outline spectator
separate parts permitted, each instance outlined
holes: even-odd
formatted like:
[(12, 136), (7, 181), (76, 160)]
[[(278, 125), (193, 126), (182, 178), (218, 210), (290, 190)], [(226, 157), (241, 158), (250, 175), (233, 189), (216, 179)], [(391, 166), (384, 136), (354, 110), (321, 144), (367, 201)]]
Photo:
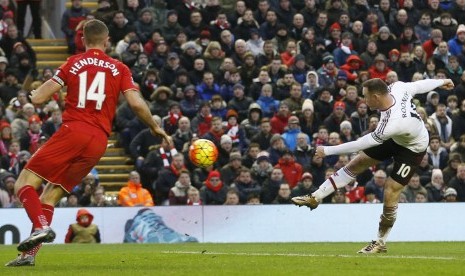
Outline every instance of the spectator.
[(105, 197), (105, 191), (103, 187), (101, 186), (100, 186), (96, 188), (91, 199), (91, 204), (88, 206), (93, 207), (110, 207), (114, 206), (112, 202), (108, 201)]
[(239, 192), (234, 188), (229, 188), (227, 192), (225, 201), (223, 205), (238, 205), (240, 204), (239, 197)]
[(444, 194), (444, 197), (443, 202), (457, 202), (457, 191), (453, 188), (449, 188), (451, 187), (447, 188)]
[(76, 28), (79, 23), (84, 20), (89, 13), (90, 15), (90, 10), (82, 6), (82, 0), (72, 0), (71, 8), (65, 10), (62, 16), (61, 21), (61, 29), (65, 35), (67, 41), (68, 47), (68, 53), (74, 54), (76, 50), (75, 40)]
[(257, 154), (256, 160), (251, 167), (252, 176), (254, 180), (256, 180), (259, 184), (263, 185), (264, 182), (269, 179), (270, 176), (273, 170), (273, 166), (271, 165), (269, 157), (269, 153), (265, 151), (262, 151)]
[(299, 164), (295, 162), (295, 159), (292, 151), (286, 149), (283, 153), (281, 158), (279, 159), (278, 164), (274, 166), (278, 168), (279, 168), (283, 171), (284, 177), (291, 188), (294, 188), (297, 184), (301, 177), (303, 173), (302, 165)]
[(157, 205), (168, 205), (169, 193), (170, 189), (174, 186), (179, 177), (181, 170), (186, 169), (185, 166), (184, 157), (181, 153), (177, 153), (172, 155), (172, 161), (169, 165), (164, 167), (158, 174), (157, 178), (152, 185), (154, 188), (156, 199)]
[(95, 18), (104, 22), (107, 26), (111, 23), (113, 15), (113, 13), (118, 9), (114, 6), (112, 6), (111, 0), (98, 0), (98, 8), (94, 11), (92, 13), (95, 17)]
[(428, 202), (439, 202), (443, 200), (446, 188), (444, 184), (442, 171), (439, 169), (433, 169), (431, 178), (431, 182), (426, 185), (425, 188), (426, 189), (428, 194), (427, 196)]
[[(383, 199), (384, 185), (386, 181), (387, 175), (385, 171), (380, 169), (375, 172), (373, 177), (370, 181), (366, 183), (365, 188), (365, 194), (366, 196), (368, 192), (372, 192), (375, 196), (375, 198), (380, 201), (378, 202), (383, 202)], [(367, 201), (369, 201), (369, 199), (367, 196)]]
[(171, 45), (175, 40), (176, 36), (182, 29), (181, 25), (178, 22), (178, 15), (176, 10), (169, 10), (166, 15), (167, 20), (166, 21), (161, 27), (161, 29), (162, 35), (167, 42), (167, 43)]
[(16, 176), (12, 174), (8, 173), (7, 173), (2, 176), (2, 178), (0, 184), (0, 208), (7, 208), (16, 207), (19, 203), (16, 198), (14, 192), (14, 185), (16, 181)]
[(272, 129), (271, 124), (269, 118), (262, 118), (260, 122), (260, 129), (258, 133), (251, 138), (251, 143), (257, 143), (260, 145), (261, 149), (268, 149), (270, 146), (270, 140), (272, 136), (271, 129)]
[(90, 173), (82, 179), (81, 183), (76, 186), (73, 190), (73, 191), (76, 195), (78, 198), (78, 204), (81, 206), (85, 207), (90, 205), (91, 203), (91, 199), (94, 192), (98, 186), (98, 182), (96, 181), (96, 177), (91, 173)]
[(220, 170), (221, 178), (224, 184), (228, 186), (229, 187), (236, 179), (239, 175), (243, 167), (242, 164), (242, 157), (240, 153), (238, 152), (231, 152), (229, 159), (229, 163), (223, 166)]
[(149, 191), (142, 187), (140, 180), (140, 176), (138, 172), (132, 171), (129, 175), (129, 180), (126, 187), (121, 188), (118, 194), (118, 205), (125, 207), (142, 206), (154, 206), (154, 203), (150, 194)]
[(423, 193), (421, 194), (427, 195), (427, 193), (426, 189), (422, 186), (421, 187), (420, 179), (419, 175), (415, 173), (412, 177), (408, 183), (404, 188), (402, 192), (406, 197), (407, 202), (412, 203), (414, 203), (417, 195), (419, 193)]
[(331, 203), (342, 204), (350, 203), (350, 201), (346, 194), (345, 190), (341, 188), (342, 189), (337, 189), (333, 194), (331, 201)]
[(187, 193), (188, 197), (187, 201), (187, 205), (191, 205), (196, 206), (203, 205), (203, 203), (200, 197), (200, 195), (199, 190), (195, 187), (191, 186), (188, 190)]
[(447, 166), (448, 154), (446, 148), (441, 146), (441, 140), (439, 136), (435, 135), (430, 137), (430, 141), (429, 146), (427, 149), (428, 160), (431, 165), (435, 168), (443, 169)]
[(247, 168), (252, 168), (253, 164), (256, 162), (258, 154), (260, 151), (260, 145), (255, 143), (252, 143), (251, 145), (250, 143), (245, 151), (245, 155), (242, 159), (242, 164)]
[(203, 204), (208, 205), (220, 205), (225, 202), (228, 191), (227, 185), (226, 187), (221, 180), (220, 173), (215, 170), (209, 173), (204, 185), (200, 190), (200, 197)]
[(235, 180), (231, 185), (232, 188), (236, 188), (238, 190), (239, 194), (239, 199), (240, 203), (245, 204), (247, 200), (248, 197), (252, 194), (260, 194), (261, 190), (261, 188), (253, 178), (252, 178), (250, 169), (244, 167), (240, 169), (239, 174)]
[(303, 173), (301, 178), (297, 185), (292, 189), (291, 194), (291, 198), (296, 196), (300, 196), (313, 193), (317, 190), (317, 187), (313, 185), (313, 177), (311, 173), (307, 172)]
[(457, 174), (448, 182), (447, 186), (451, 188), (454, 188), (457, 192), (457, 201), (461, 202), (465, 202), (465, 165), (464, 163), (460, 163), (457, 167)]
[(92, 223), (94, 217), (88, 210), (84, 209), (79, 209), (76, 216), (76, 223), (70, 225), (67, 233), (65, 239), (65, 243), (100, 243), (101, 241), (100, 234), (98, 226)]
[(169, 205), (187, 205), (188, 195), (188, 190), (192, 187), (191, 185), (190, 174), (188, 170), (180, 170), (179, 173), (178, 180), (175, 182), (174, 187), (171, 188), (168, 195), (169, 199)]
[(295, 116), (290, 116), (288, 120), (288, 123), (285, 131), (283, 132), (282, 137), (283, 138), (287, 148), (293, 151), (296, 149), (297, 145), (297, 140), (298, 134), (302, 133), (300, 127), (300, 123), (299, 119)]
[(291, 204), (291, 191), (290, 187), (288, 183), (281, 183), (279, 187), (278, 194), (274, 200), (273, 199), (272, 204)]
[(280, 186), (282, 183), (286, 183), (283, 172), (280, 168), (274, 167), (269, 178), (262, 183), (261, 199), (264, 204), (271, 204), (273, 200), (277, 197)]

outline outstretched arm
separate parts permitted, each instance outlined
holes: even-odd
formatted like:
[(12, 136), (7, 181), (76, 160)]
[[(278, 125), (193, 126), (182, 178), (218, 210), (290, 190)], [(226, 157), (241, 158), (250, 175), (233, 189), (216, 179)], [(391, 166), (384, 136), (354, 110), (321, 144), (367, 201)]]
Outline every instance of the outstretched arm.
[(129, 105), (136, 115), (143, 123), (149, 127), (152, 134), (161, 136), (168, 144), (171, 144), (171, 139), (152, 117), (150, 110), (147, 104), (142, 97), (139, 91), (135, 90), (130, 90), (123, 93)]
[(316, 151), (316, 155), (323, 158), (327, 155), (334, 155), (347, 154), (360, 151), (371, 147), (376, 146), (383, 142), (379, 139), (375, 139), (373, 131), (363, 136), (357, 140), (349, 142), (334, 146), (319, 146)]
[(405, 84), (409, 86), (409, 92), (413, 95), (425, 93), (429, 92), (439, 87), (444, 88), (442, 89), (450, 90), (454, 88), (454, 84), (452, 80), (450, 79), (429, 79), (425, 80), (421, 80)]
[(36, 90), (32, 90), (30, 98), (32, 103), (35, 104), (42, 104), (48, 101), (52, 96), (53, 95), (61, 90), (62, 86), (56, 82), (51, 79), (49, 80), (48, 80), (37, 88)]

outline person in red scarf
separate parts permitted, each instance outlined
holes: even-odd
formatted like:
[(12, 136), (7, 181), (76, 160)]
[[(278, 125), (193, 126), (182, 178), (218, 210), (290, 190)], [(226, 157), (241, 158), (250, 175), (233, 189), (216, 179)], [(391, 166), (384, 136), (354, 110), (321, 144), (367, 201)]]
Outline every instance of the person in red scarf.
[(191, 124), (191, 128), (192, 126), (193, 133), (195, 133), (200, 137), (201, 137), (207, 133), (211, 129), (212, 125), (212, 121), (213, 115), (212, 117), (211, 111), (210, 104), (206, 101), (199, 106), (199, 111), (196, 116), (192, 119)]
[(2, 156), (1, 161), (1, 167), (6, 170), (16, 175), (16, 176), (20, 174), (19, 173), (21, 169), (19, 157), (20, 147), (20, 145), (18, 141), (13, 140), (10, 144), (8, 150), (7, 154)]
[(238, 114), (234, 109), (229, 109), (226, 115), (227, 121), (227, 123), (225, 129), (225, 133), (229, 136), (231, 137), (233, 147), (238, 149), (242, 152), (245, 151), (245, 150), (247, 146), (245, 132), (243, 128), (239, 125), (238, 120), (239, 115)]
[(154, 203), (152, 197), (147, 189), (143, 188), (140, 180), (140, 176), (138, 172), (132, 171), (129, 175), (129, 180), (126, 187), (121, 188), (118, 194), (118, 205), (126, 207), (141, 206), (148, 206), (146, 207), (154, 206)]
[(182, 116), (182, 115), (179, 102), (172, 102), (170, 105), (169, 112), (168, 110), (168, 115), (162, 118), (162, 126), (165, 131), (168, 135), (173, 135), (176, 131), (178, 128), (178, 121)]
[(33, 115), (28, 119), (29, 127), (27, 131), (25, 136), (21, 137), (20, 144), (21, 144), (21, 148), (27, 150), (32, 154), (33, 154), (38, 150), (40, 137), (42, 136), (42, 129), (41, 131), (42, 122), (39, 116), (37, 115)]
[(178, 181), (181, 171), (184, 170), (188, 171), (185, 166), (184, 155), (181, 153), (177, 153), (172, 157), (172, 161), (168, 168), (167, 166), (161, 170), (156, 180), (153, 184), (154, 189), (155, 193), (155, 202), (159, 205), (168, 205), (169, 192), (171, 188), (175, 185), (176, 181)]
[(285, 150), (278, 162), (278, 164), (274, 167), (276, 168), (280, 168), (284, 174), (284, 178), (289, 185), (292, 190), (298, 183), (301, 179), (303, 173), (303, 169), (301, 165), (295, 162), (294, 156), (292, 151), (288, 150)]

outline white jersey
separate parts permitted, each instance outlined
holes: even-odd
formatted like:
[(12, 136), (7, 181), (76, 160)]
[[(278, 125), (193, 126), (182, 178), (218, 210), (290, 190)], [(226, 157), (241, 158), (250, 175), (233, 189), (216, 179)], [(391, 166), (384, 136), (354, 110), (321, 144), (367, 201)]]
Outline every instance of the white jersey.
[(346, 154), (369, 148), (380, 144), (389, 139), (393, 139), (395, 143), (408, 149), (416, 153), (419, 153), (426, 150), (429, 142), (429, 135), (424, 123), (416, 111), (416, 107), (412, 102), (412, 97), (416, 94), (428, 92), (444, 84), (444, 80), (423, 80), (415, 82), (407, 83), (398, 81), (392, 84), (388, 87), (390, 94), (393, 98), (393, 105), (385, 110), (380, 110), (380, 121), (375, 131), (367, 134), (355, 141), (342, 144), (336, 146), (324, 147), (324, 151), (326, 155), (341, 154)]

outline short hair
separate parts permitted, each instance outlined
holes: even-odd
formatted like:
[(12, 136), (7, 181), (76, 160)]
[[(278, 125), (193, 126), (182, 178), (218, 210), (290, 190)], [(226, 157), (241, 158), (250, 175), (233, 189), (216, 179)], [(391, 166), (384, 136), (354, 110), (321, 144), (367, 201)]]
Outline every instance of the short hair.
[(83, 31), (84, 36), (86, 43), (86, 44), (95, 45), (104, 42), (107, 37), (108, 37), (109, 31), (105, 23), (97, 19), (92, 19), (85, 23)]
[(388, 94), (388, 87), (386, 83), (382, 80), (379, 78), (373, 78), (375, 79), (371, 79), (364, 82), (362, 86), (367, 89), (368, 93), (373, 94), (373, 93)]

